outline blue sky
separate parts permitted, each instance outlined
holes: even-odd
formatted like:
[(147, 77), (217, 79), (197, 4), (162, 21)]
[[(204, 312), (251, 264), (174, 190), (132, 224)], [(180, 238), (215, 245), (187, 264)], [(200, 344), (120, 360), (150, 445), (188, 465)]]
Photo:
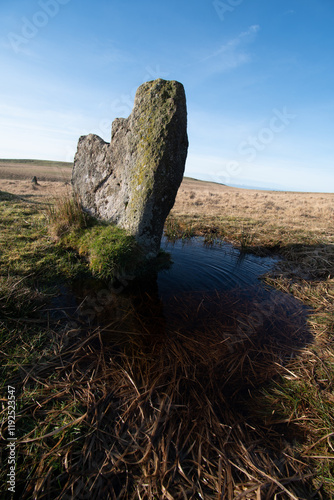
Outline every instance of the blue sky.
[(233, 185), (293, 190), (333, 192), (334, 182), (334, 34), (334, 0), (93, 0), (2, 0), (0, 6), (0, 52), (2, 75), (0, 82), (0, 158), (30, 158), (73, 161), (79, 136), (92, 132), (109, 142), (112, 119), (130, 114), (136, 89), (142, 82), (157, 78), (174, 79), (184, 83), (187, 98), (189, 146), (186, 175)]

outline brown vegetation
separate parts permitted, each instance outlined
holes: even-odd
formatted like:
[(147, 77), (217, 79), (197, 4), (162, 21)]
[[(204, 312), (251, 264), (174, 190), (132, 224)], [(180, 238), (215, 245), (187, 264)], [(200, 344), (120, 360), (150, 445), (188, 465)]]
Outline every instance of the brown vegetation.
[[(213, 183), (184, 178), (180, 188), (171, 214), (177, 218), (184, 217), (189, 220), (191, 218), (194, 224), (203, 223), (203, 229), (206, 222), (210, 225), (214, 219), (219, 221), (235, 219), (249, 221), (263, 225), (283, 226), (291, 232), (295, 229), (313, 233), (315, 235), (334, 238), (334, 193), (305, 193), (249, 190), (230, 187)], [(67, 170), (64, 180), (53, 181), (49, 180), (40, 180), (38, 187), (32, 184), (30, 178), (38, 169), (31, 168), (27, 179), (3, 179), (7, 172), (0, 163), (0, 188), (4, 191), (23, 196), (29, 196), (30, 200), (42, 201), (53, 197), (57, 197), (67, 194), (71, 191), (70, 176)], [(59, 170), (58, 179), (62, 176), (63, 172)], [(58, 173), (53, 170), (52, 177)], [(41, 179), (38, 173), (36, 178)]]
[(303, 229), (321, 235), (334, 236), (334, 194), (322, 193), (307, 193), (252, 190), (233, 188), (213, 183), (198, 181), (186, 178), (180, 187), (172, 213), (176, 216), (185, 216), (199, 219), (222, 218), (226, 219), (233, 218), (256, 221), (260, 223), (286, 226), (290, 229)]
[[(2, 353), (3, 363), (18, 391), (19, 462), (17, 479), (22, 498), (40, 498), (199, 499), (326, 499), (334, 496), (334, 321), (334, 299), (333, 194), (267, 192), (238, 189), (184, 178), (166, 228), (174, 236), (204, 235), (208, 244), (226, 238), (248, 251), (279, 253), (284, 258), (266, 282), (282, 292), (286, 300), (270, 306), (266, 302), (260, 311), (265, 321), (252, 321), (259, 310), (260, 298), (243, 305), (235, 296), (207, 295), (195, 308), (191, 294), (169, 305), (180, 320), (175, 328), (163, 332), (160, 305), (145, 298), (145, 315), (125, 297), (107, 326), (89, 327), (85, 321), (67, 316), (67, 324), (52, 321), (52, 314), (42, 321), (35, 313), (43, 306), (28, 294), (36, 294), (34, 270), (42, 265), (38, 274), (53, 273), (77, 265), (69, 253), (64, 261), (60, 252), (45, 234), (40, 212), (53, 197), (68, 192), (70, 186), (63, 181), (41, 181), (34, 187), (29, 179), (0, 181), (0, 190), (18, 194), (18, 200), (3, 195), (3, 231), (10, 244), (12, 277), (8, 275), (8, 255), (3, 257), (0, 301), (4, 308)], [(89, 295), (82, 301), (99, 310), (107, 306), (108, 295), (96, 293), (100, 303)], [(300, 305), (300, 312), (287, 309), (287, 304), (292, 295)], [(53, 260), (43, 263), (36, 251), (40, 246), (41, 254), (54, 252)], [(2, 436), (6, 436), (6, 420), (2, 418)], [(310, 307), (308, 317), (303, 316), (306, 305)], [(268, 335), (263, 331), (264, 323), (269, 325)], [(28, 288), (28, 279), (32, 276), (32, 287)]]

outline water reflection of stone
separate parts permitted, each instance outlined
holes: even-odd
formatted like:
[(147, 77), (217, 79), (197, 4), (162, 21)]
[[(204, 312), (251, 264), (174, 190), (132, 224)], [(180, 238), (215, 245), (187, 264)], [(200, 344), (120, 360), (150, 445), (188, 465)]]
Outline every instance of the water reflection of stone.
[(96, 280), (78, 281), (73, 289), (79, 305), (75, 319), (80, 322), (81, 326), (92, 328), (100, 327), (103, 332), (103, 338), (115, 343), (125, 344), (129, 342), (131, 338), (151, 334), (154, 329), (161, 332), (164, 328), (163, 304), (158, 295), (157, 274), (153, 272), (151, 276), (147, 275), (144, 280), (137, 280), (130, 282), (124, 280), (111, 285)]

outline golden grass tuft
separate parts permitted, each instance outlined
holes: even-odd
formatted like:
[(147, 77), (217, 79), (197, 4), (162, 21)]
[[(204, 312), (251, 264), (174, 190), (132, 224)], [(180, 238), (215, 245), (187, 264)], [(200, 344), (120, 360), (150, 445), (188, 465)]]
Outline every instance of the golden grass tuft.
[(75, 195), (65, 195), (55, 200), (55, 202), (48, 207), (48, 213), (50, 224), (50, 232), (55, 238), (60, 238), (70, 231), (77, 231), (87, 227), (87, 216), (82, 209), (79, 196)]

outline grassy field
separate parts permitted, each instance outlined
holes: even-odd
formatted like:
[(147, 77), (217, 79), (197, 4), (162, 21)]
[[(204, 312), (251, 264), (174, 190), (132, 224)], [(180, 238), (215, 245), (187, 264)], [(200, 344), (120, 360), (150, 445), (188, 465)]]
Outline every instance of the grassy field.
[[(306, 347), (292, 349), (289, 358), (276, 358), (272, 346), (248, 338), (239, 339), (234, 323), (220, 324), (218, 318), (201, 317), (201, 304), (192, 319), (196, 332), (170, 331), (167, 338), (160, 334), (161, 324), (157, 324), (154, 336), (148, 336), (147, 319), (126, 295), (120, 294), (115, 310), (108, 285), (98, 288), (84, 257), (55, 237), (52, 230), (55, 199), (70, 194), (70, 165), (58, 169), (47, 162), (20, 161), (21, 165), (5, 160), (0, 165), (0, 280), (1, 390), (2, 412), (1, 484), (6, 484), (8, 469), (8, 386), (16, 388), (16, 498), (223, 499), (334, 499), (334, 265), (333, 194), (267, 192), (244, 190), (184, 178), (165, 229), (171, 239), (203, 235), (208, 245), (230, 240), (243, 251), (264, 255), (280, 255), (282, 259), (271, 275), (266, 276), (267, 283), (311, 308), (307, 320), (309, 338)], [(108, 327), (114, 334), (114, 341), (105, 345), (101, 328), (91, 326), (86, 317), (73, 318), (65, 305), (56, 303), (60, 288), (80, 277), (91, 280), (91, 289), (85, 298), (91, 312), (114, 311)], [(160, 305), (148, 297), (145, 307), (153, 318), (161, 316)], [(243, 312), (247, 331), (260, 329), (250, 310)], [(233, 296), (223, 299), (216, 295), (216, 307), (226, 308), (235, 300)], [(175, 303), (176, 312), (187, 321), (187, 303)], [(33, 174), (40, 180), (37, 186), (30, 184)]]
[(30, 179), (34, 176), (38, 176), (40, 180), (66, 181), (70, 180), (73, 163), (38, 160), (12, 160), (0, 159), (0, 179)]

